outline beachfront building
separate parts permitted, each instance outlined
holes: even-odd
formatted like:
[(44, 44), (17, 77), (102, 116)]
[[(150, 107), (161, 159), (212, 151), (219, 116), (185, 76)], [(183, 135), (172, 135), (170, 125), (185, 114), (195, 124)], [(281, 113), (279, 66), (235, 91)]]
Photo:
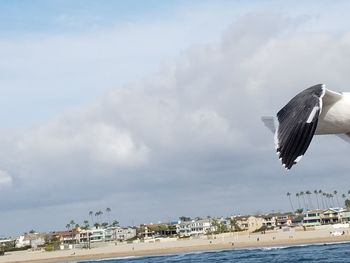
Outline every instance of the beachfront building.
[(250, 216), (247, 221), (248, 223), (248, 231), (252, 231), (251, 232), (256, 230), (262, 228), (263, 224), (265, 221), (265, 219), (261, 217), (254, 216)]
[(45, 244), (45, 236), (44, 234), (36, 233), (26, 233), (26, 234), (19, 236), (16, 240), (15, 247), (20, 248), (24, 247), (29, 246), (33, 248), (36, 248)]
[(85, 243), (90, 242), (92, 243), (97, 242), (101, 242), (105, 241), (105, 235), (106, 231), (107, 230), (98, 228), (96, 229), (92, 229), (80, 230), (78, 234), (76, 239), (78, 243)]
[(262, 218), (264, 219), (263, 224), (263, 226), (267, 228), (268, 229), (273, 229), (275, 228), (277, 224), (276, 223), (276, 219), (275, 214), (265, 214), (267, 215), (263, 215)]
[[(171, 222), (169, 223), (164, 223), (152, 224), (154, 223), (148, 224), (142, 224), (137, 230), (137, 236), (141, 239), (151, 239), (161, 237), (172, 237), (176, 235), (177, 235), (177, 225), (179, 225), (175, 222)], [(134, 235), (134, 229), (125, 229), (123, 235), (128, 235), (130, 240), (130, 238), (133, 238), (129, 235)]]
[(105, 241), (109, 241), (116, 240), (116, 229), (120, 227), (108, 227), (105, 229), (104, 240)]
[(263, 217), (259, 216), (236, 216), (232, 218), (236, 221), (236, 223), (240, 230), (243, 230), (252, 232), (263, 227), (265, 224), (266, 226), (266, 221)]
[(291, 213), (277, 213), (276, 215), (275, 213), (276, 222), (276, 226), (280, 228), (284, 227), (288, 227), (292, 225), (292, 221), (294, 217), (295, 216)]
[(73, 229), (75, 230), (59, 231), (50, 233), (50, 235), (55, 237), (63, 244), (76, 244), (79, 239), (79, 232), (77, 229)]
[(191, 222), (190, 227), (191, 231), (191, 235), (202, 235), (207, 233), (211, 231), (212, 231), (211, 219), (201, 219), (199, 220), (193, 220), (195, 221)]
[(305, 211), (307, 212), (304, 213), (303, 223), (302, 225), (307, 227), (307, 226), (328, 225), (326, 224), (348, 223), (350, 222), (350, 211), (346, 209), (340, 208), (330, 208), (326, 210), (319, 210), (321, 209)]
[(349, 223), (350, 221), (350, 210), (343, 210), (340, 214), (340, 219), (341, 223)]
[(2, 248), (7, 247), (11, 247), (15, 246), (16, 242), (16, 240), (9, 238), (0, 238), (0, 252)]
[(78, 239), (78, 243), (87, 243), (89, 240), (89, 231), (87, 230), (81, 230), (79, 233)]
[(291, 227), (293, 227), (302, 226), (303, 222), (304, 215), (302, 214), (297, 214), (299, 215), (294, 215), (294, 216), (292, 220)]
[(197, 219), (199, 220), (183, 221), (179, 221), (179, 222), (176, 226), (176, 232), (180, 237), (189, 236), (197, 236), (207, 234), (216, 230), (214, 228), (212, 225), (211, 219)]
[(113, 241), (111, 240), (123, 241), (131, 239), (135, 237), (136, 235), (136, 228), (128, 227), (109, 227), (105, 229), (105, 241)]
[(136, 228), (129, 227), (123, 228), (119, 227), (115, 229), (115, 239), (119, 241), (125, 241), (133, 238), (136, 237)]
[(15, 247), (20, 248), (28, 246), (30, 246), (30, 242), (31, 243), (29, 239), (25, 237), (27, 236), (24, 235), (19, 236), (17, 239), (16, 237), (16, 242)]
[(132, 238), (136, 236), (136, 229), (134, 228), (128, 227), (124, 228), (120, 227), (109, 227), (105, 229), (101, 228), (93, 229), (81, 230), (79, 233), (78, 239), (78, 243), (96, 242), (120, 241), (124, 241)]
[(176, 229), (177, 234), (181, 237), (188, 236), (192, 235), (191, 234), (191, 229), (190, 225), (191, 221), (185, 221), (181, 222), (181, 221), (177, 224)]
[(326, 210), (321, 214), (321, 223), (324, 224), (334, 224), (339, 223), (341, 222), (340, 218), (340, 214), (345, 211), (344, 210), (343, 208), (330, 208)]
[(153, 224), (141, 224), (139, 228), (137, 230), (137, 236), (141, 239), (151, 239), (155, 237), (155, 233), (152, 229)]
[(305, 212), (304, 215), (302, 223), (302, 225), (306, 227), (313, 226), (321, 225), (322, 224), (322, 220), (321, 217), (323, 213), (323, 210), (318, 209), (316, 210), (310, 210)]
[(273, 229), (277, 227), (278, 228), (287, 227), (291, 226), (294, 218), (294, 214), (289, 212), (290, 213), (272, 213), (261, 216), (265, 219), (265, 222), (262, 224), (268, 229)]
[(105, 229), (101, 229), (97, 228), (98, 229), (92, 229), (88, 230), (88, 231), (90, 238), (90, 242), (92, 243), (97, 242), (101, 242), (105, 241), (105, 234), (106, 230)]
[(239, 229), (240, 230), (245, 231), (243, 230), (248, 230), (249, 225), (248, 221), (249, 215), (245, 216), (234, 216), (233, 219), (235, 220), (236, 224)]

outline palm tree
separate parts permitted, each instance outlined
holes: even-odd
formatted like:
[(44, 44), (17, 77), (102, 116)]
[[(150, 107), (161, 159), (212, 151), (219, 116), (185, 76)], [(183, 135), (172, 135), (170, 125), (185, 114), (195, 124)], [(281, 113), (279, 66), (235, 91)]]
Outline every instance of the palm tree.
[(300, 197), (299, 193), (296, 193), (296, 195), (298, 202), (298, 208), (300, 209), (301, 208), (300, 203)]
[(104, 213), (101, 211), (99, 211), (95, 213), (95, 215), (97, 219), (97, 220), (99, 223), (99, 225), (101, 225), (102, 217), (101, 219), (101, 215)]
[(346, 195), (344, 194), (342, 194), (342, 196), (343, 200), (344, 198), (342, 207), (344, 207), (345, 199), (346, 199)]
[(334, 202), (334, 198), (333, 194), (329, 193), (329, 198), (331, 206), (331, 207), (335, 207)]
[(338, 193), (335, 189), (334, 192), (333, 192), (337, 200), (338, 207), (340, 207), (340, 205), (337, 193)]
[(69, 224), (71, 224), (69, 225), (73, 228), (72, 229), (74, 228), (76, 224), (74, 220), (72, 219)]
[(108, 223), (110, 226), (110, 216), (111, 208), (107, 207), (106, 210), (106, 212), (108, 216)]
[(347, 200), (346, 198), (345, 203), (346, 208), (350, 208), (350, 201), (348, 198)]
[(305, 201), (304, 192), (302, 191), (298, 194), (301, 196), (303, 200), (304, 205), (304, 209), (306, 209), (307, 206)]
[(325, 205), (325, 209), (329, 208), (329, 206), (327, 202), (328, 194), (324, 192), (323, 192), (322, 196), (324, 197)]
[(112, 222), (112, 226), (116, 227), (114, 226), (119, 226), (119, 222), (116, 220), (115, 220)]
[(331, 203), (330, 202), (330, 194), (329, 193), (325, 193), (325, 196), (327, 204), (328, 207), (326, 208), (328, 208), (332, 207)]
[(337, 206), (335, 205), (334, 196), (335, 195), (331, 194), (330, 195), (332, 201), (333, 207)]
[(102, 217), (103, 213), (100, 209), (99, 213), (100, 221), (100, 225), (102, 222)]
[(329, 201), (330, 207), (334, 207), (335, 206), (334, 203), (334, 199), (332, 198), (334, 198), (333, 194), (328, 193), (327, 195), (329, 199)]
[(71, 237), (73, 243), (73, 228), (75, 224), (74, 220), (71, 220), (70, 223), (66, 224), (66, 227), (69, 232), (71, 232)]
[(99, 222), (99, 217), (98, 219), (99, 213), (100, 212), (95, 212), (96, 222)]
[(316, 190), (314, 190), (314, 193), (316, 197), (317, 203), (317, 209), (319, 209), (320, 208), (318, 198), (318, 191)]
[(291, 193), (289, 192), (287, 192), (287, 197), (288, 195), (289, 200), (292, 210), (292, 212), (294, 212), (293, 203), (292, 205), (291, 197)]
[(89, 216), (90, 216), (92, 221), (92, 225), (94, 225), (93, 215), (93, 211), (89, 211)]
[(324, 202), (324, 195), (322, 190), (320, 190), (317, 192), (321, 195), (320, 196), (322, 202), (322, 206), (325, 210), (326, 206)]
[(88, 220), (84, 220), (83, 224), (84, 224), (83, 228), (86, 229), (90, 228), (89, 227), (89, 221)]
[(312, 201), (310, 195), (312, 194), (311, 191), (310, 192), (309, 190), (305, 192), (308, 198), (309, 204), (309, 208), (312, 209), (313, 207)]

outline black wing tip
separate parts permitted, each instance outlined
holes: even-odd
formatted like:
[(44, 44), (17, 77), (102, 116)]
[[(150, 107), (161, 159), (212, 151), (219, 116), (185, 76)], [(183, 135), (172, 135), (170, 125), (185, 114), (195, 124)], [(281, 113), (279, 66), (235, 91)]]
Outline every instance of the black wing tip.
[(318, 117), (322, 107), (322, 103), (321, 100), (325, 93), (325, 84), (317, 84), (299, 93), (286, 104), (277, 114), (277, 122), (278, 126), (274, 137), (275, 143), (275, 149), (283, 167), (290, 170), (293, 165), (297, 164), (308, 148), (314, 135), (318, 122)]
[(277, 156), (278, 154), (279, 160), (280, 160), (283, 167), (288, 171), (295, 165), (300, 161), (303, 156), (304, 155), (300, 155), (292, 160), (291, 159), (289, 163), (287, 160), (288, 160), (288, 156), (282, 156), (280, 152), (278, 151), (276, 151)]
[(292, 167), (296, 165), (297, 163), (294, 162), (294, 163), (287, 165), (287, 164), (282, 162), (282, 167), (286, 169), (288, 171), (290, 171)]

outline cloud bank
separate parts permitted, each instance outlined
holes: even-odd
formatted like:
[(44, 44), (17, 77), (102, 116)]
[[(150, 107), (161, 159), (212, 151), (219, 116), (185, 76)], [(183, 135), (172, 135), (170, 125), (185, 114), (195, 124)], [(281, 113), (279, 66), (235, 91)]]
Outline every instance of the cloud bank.
[[(347, 57), (350, 53), (350, 32), (338, 34), (310, 30), (306, 27), (304, 18), (272, 14), (253, 13), (239, 17), (224, 33), (219, 42), (193, 46), (144, 80), (113, 88), (90, 104), (77, 108), (71, 108), (55, 118), (30, 128), (19, 129), (14, 132), (3, 130), (0, 142), (0, 205), (7, 216), (28, 213), (29, 223), (35, 222), (34, 211), (60, 211), (53, 225), (75, 216), (81, 221), (88, 217), (88, 210), (110, 206), (122, 223), (130, 224), (131, 220), (148, 221), (173, 219), (182, 215), (227, 215), (231, 213), (250, 213), (275, 209), (288, 209), (287, 199), (282, 200), (286, 192), (318, 189), (347, 191), (340, 181), (346, 179), (347, 173), (346, 157), (350, 148), (338, 139), (327, 136), (316, 137), (305, 157), (291, 172), (286, 173), (280, 165), (274, 153), (272, 136), (260, 121), (262, 115), (273, 115), (297, 92), (316, 83), (326, 83), (330, 89), (343, 91), (350, 81), (348, 71), (350, 63)], [(43, 57), (54, 60), (57, 67), (66, 67), (59, 62), (60, 52), (66, 53), (71, 39), (50, 39), (42, 43), (43, 47), (57, 48), (58, 54), (43, 53)], [(84, 60), (86, 54), (93, 53), (88, 47), (72, 55), (74, 60)], [(101, 57), (86, 74), (93, 74), (93, 69), (106, 61), (109, 57)], [(99, 36), (83, 41), (106, 41)], [(58, 70), (66, 79), (69, 72)], [(9, 226), (9, 222), (1, 221), (0, 226)], [(73, 77), (73, 81), (78, 81), (79, 76)], [(26, 72), (30, 74), (42, 74), (37, 72)], [(7, 50), (2, 47), (2, 54)], [(40, 63), (47, 63), (41, 58)]]

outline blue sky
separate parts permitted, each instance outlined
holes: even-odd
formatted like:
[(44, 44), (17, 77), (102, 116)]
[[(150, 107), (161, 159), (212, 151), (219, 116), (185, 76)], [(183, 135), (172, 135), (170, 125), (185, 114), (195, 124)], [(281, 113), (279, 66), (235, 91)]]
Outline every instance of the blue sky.
[[(200, 16), (201, 10), (209, 11), (205, 1), (198, 5), (199, 1), (43, 1), (0, 1), (0, 25), (1, 41), (5, 47), (3, 51), (6, 57), (12, 56), (9, 52), (9, 46), (16, 46), (11, 50), (16, 57), (22, 68), (11, 72), (3, 71), (3, 80), (14, 78), (18, 85), (8, 86), (5, 81), (2, 88), (6, 95), (18, 101), (18, 104), (12, 103), (11, 99), (1, 100), (2, 105), (19, 118), (7, 118), (3, 115), (3, 121), (15, 126), (32, 125), (49, 118), (61, 112), (66, 107), (72, 107), (89, 102), (110, 88), (137, 80), (144, 77), (157, 70), (162, 62), (171, 59), (192, 44), (199, 43), (208, 38), (208, 34), (219, 36), (225, 24), (219, 21), (215, 27), (206, 28), (206, 32), (199, 31), (205, 22)], [(124, 56), (122, 69), (116, 73), (115, 82), (102, 83), (109, 77), (101, 75), (113, 73), (105, 71), (98, 77), (90, 80), (91, 85), (79, 85), (80, 82), (73, 77), (68, 81), (60, 81), (60, 73), (64, 77), (76, 70), (83, 74), (91, 74), (95, 67), (85, 63), (95, 63), (101, 56), (105, 59), (112, 51), (113, 45), (119, 45), (119, 50), (115, 50), (115, 57)], [(70, 72), (60, 72), (55, 63), (60, 59), (62, 66), (72, 63), (68, 53), (81, 53), (79, 58), (73, 60), (74, 65)], [(199, 22), (191, 21), (192, 26), (185, 28), (192, 5), (195, 11), (197, 7)], [(175, 32), (164, 39), (159, 30), (161, 24)], [(46, 42), (54, 42), (56, 38), (62, 39), (63, 46), (59, 46), (40, 44)], [(57, 77), (54, 84), (61, 87), (48, 87), (45, 77), (53, 80)], [(82, 43), (84, 38), (95, 38), (101, 43)], [(177, 25), (178, 16), (184, 15), (184, 20)], [(111, 35), (121, 33), (119, 38), (110, 39)], [(106, 52), (98, 49), (105, 49), (108, 41), (116, 42), (110, 43)], [(33, 63), (37, 64), (37, 71), (32, 73)], [(53, 57), (55, 52), (63, 54), (58, 58)], [(28, 74), (32, 75), (29, 82), (26, 78)], [(52, 57), (47, 66), (42, 67), (47, 61)], [(89, 52), (84, 61), (84, 52)], [(213, 19), (218, 16), (214, 12)], [(25, 114), (24, 120), (19, 119)], [(137, 45), (144, 40), (143, 45)], [(105, 36), (105, 45), (102, 43)], [(79, 63), (86, 64), (81, 67)], [(221, 28), (216, 27), (221, 23)], [(75, 76), (80, 79), (79, 74)]]
[(326, 83), (330, 89), (346, 91), (349, 81), (350, 32), (347, 27), (349, 5), (348, 1), (287, 1), (282, 5), (277, 1), (0, 1), (0, 146), (0, 205), (1, 209), (0, 236), (18, 234), (31, 229), (46, 231), (63, 229), (71, 219), (81, 223), (88, 218), (88, 212), (112, 208), (111, 216), (124, 225), (174, 220), (179, 216), (223, 215), (288, 210), (290, 205), (285, 193), (318, 189), (347, 193), (349, 145), (332, 136), (320, 136), (315, 138), (303, 160), (287, 174), (275, 156), (272, 136), (260, 121), (260, 116), (274, 114), (297, 92), (317, 83)]
[(182, 5), (185, 1), (138, 1), (134, 0), (128, 1), (94, 1), (90, 0), (84, 1), (68, 1), (61, 0), (45, 1), (41, 0), (35, 1), (24, 1), (16, 0), (14, 1), (1, 1), (0, 17), (0, 28), (2, 33), (10, 34), (44, 32), (48, 33), (67, 32), (73, 33), (76, 32), (93, 30), (98, 28), (112, 26), (117, 23), (144, 19), (152, 16), (161, 14), (165, 16), (171, 14), (178, 5)]

